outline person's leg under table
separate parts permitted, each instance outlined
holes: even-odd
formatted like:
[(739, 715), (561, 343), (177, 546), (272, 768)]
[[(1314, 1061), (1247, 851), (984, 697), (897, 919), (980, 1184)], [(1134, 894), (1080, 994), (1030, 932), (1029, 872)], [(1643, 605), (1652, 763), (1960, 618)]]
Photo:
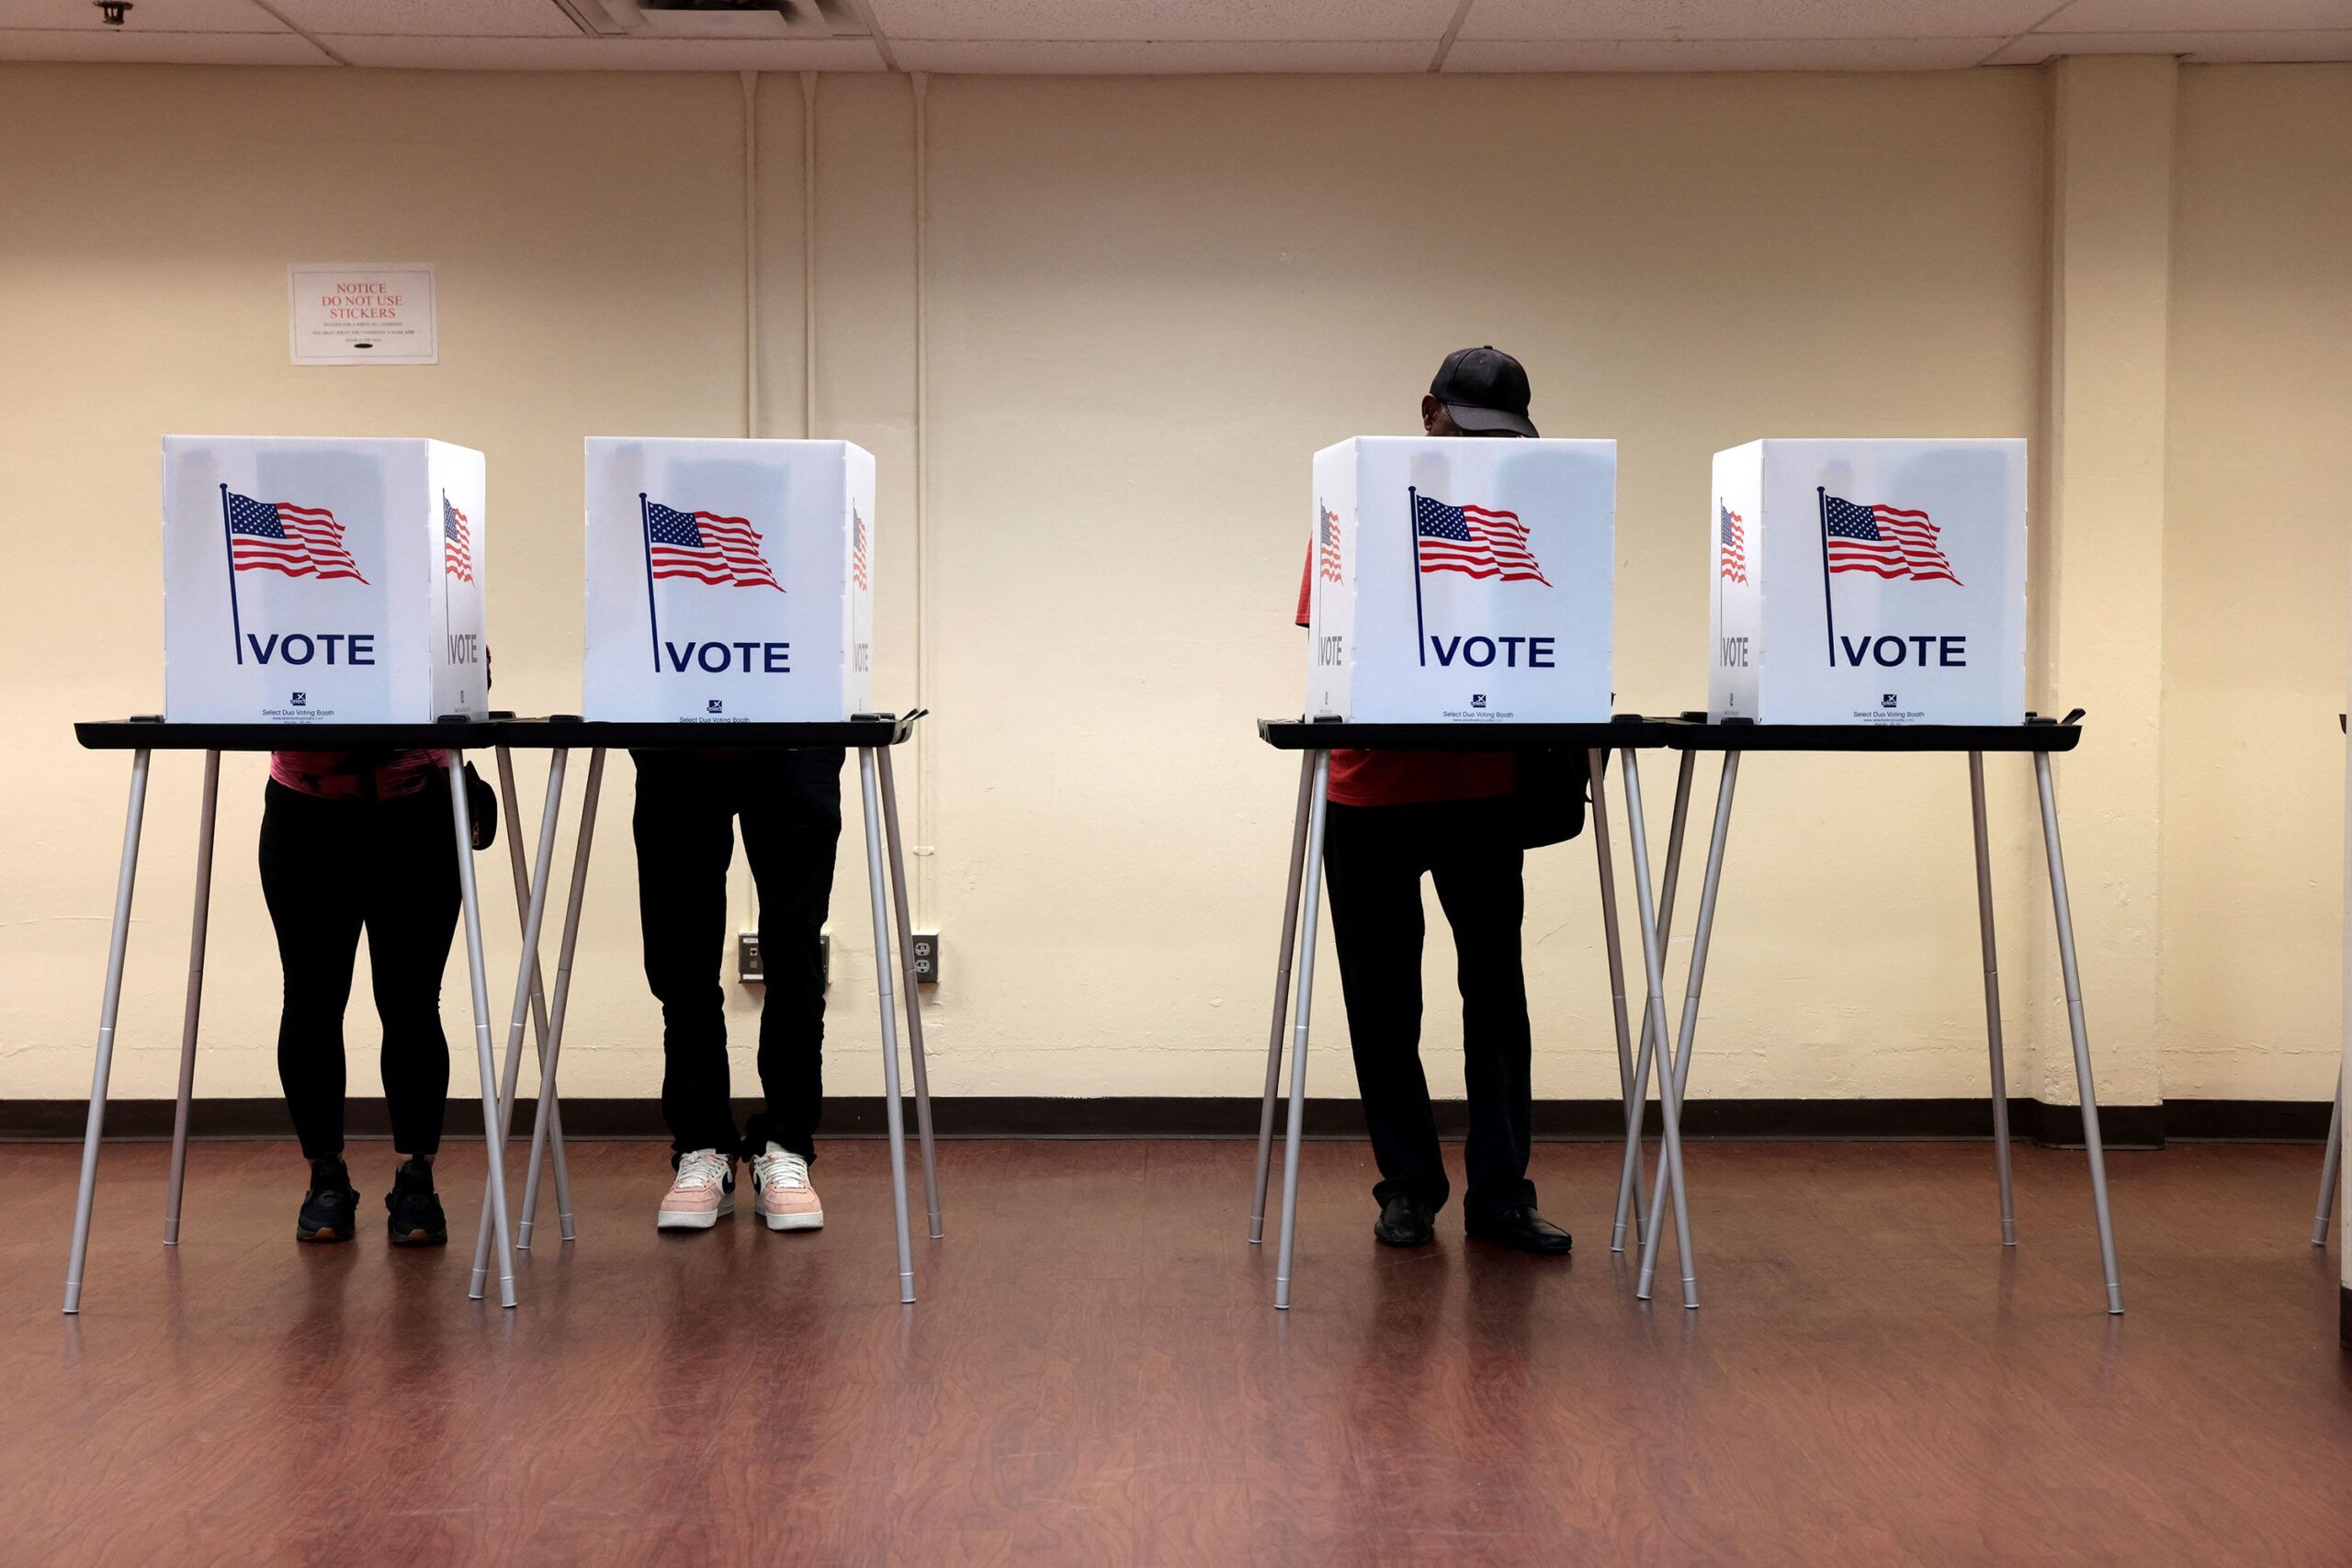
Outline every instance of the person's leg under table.
[(1317, 753), (1303, 751), (1289, 863), (1275, 989), (1270, 1029), (1249, 1239), (1251, 1246), (1261, 1245), (1269, 1185), (1275, 1111), (1279, 1092), (1283, 1037), (1290, 998), (1293, 955), (1295, 948), (1300, 894)]
[[(747, 765), (748, 783), (738, 797), (745, 856), (757, 891), (759, 939), (764, 977), (757, 1062), (764, 1106), (746, 1129), (741, 1151), (747, 1159), (758, 1156), (769, 1141), (810, 1161), (822, 1109), (825, 981), (822, 942), (842, 824), (839, 783), (844, 754), (837, 748), (777, 752)], [(886, 943), (876, 953), (877, 970), (891, 967), (895, 950)]]
[[(284, 1099), (304, 1159), (314, 1161), (344, 1155), (346, 1081), (345, 1020), (366, 912), (363, 888), (370, 875), (354, 871), (369, 839), (373, 808), (358, 802), (321, 800), (273, 781), (266, 785), (257, 855), (261, 886), (269, 913), (282, 975), (283, 998), (275, 1055)], [(448, 867), (446, 843), (433, 845), (435, 863)]]
[(1423, 1006), (1421, 965), (1425, 925), (1421, 887), (1432, 817), (1416, 807), (1326, 807), (1322, 860), (1362, 1108), (1381, 1179), (1373, 1189), (1376, 1205), (1407, 1197), (1436, 1213), (1451, 1193), (1419, 1047)]
[(637, 785), (633, 818), (645, 974), (663, 1015), (662, 1109), (674, 1155), (711, 1147), (731, 1156), (741, 1144), (730, 1105), (724, 998), (718, 968), (727, 924), (726, 874), (734, 852), (732, 804), (718, 761), (674, 753), (636, 752)]
[(1526, 1176), (1532, 1141), (1532, 1043), (1521, 953), (1524, 904), (1522, 852), (1501, 835), (1468, 826), (1460, 839), (1434, 855), (1430, 877), (1453, 934), (1462, 1005), (1465, 1085), (1468, 1106), (1464, 1213), (1494, 1216), (1536, 1204), (1536, 1190)]
[(141, 748), (133, 752), (131, 779), (95, 1058), (93, 1082), (69, 1255), (69, 1267), (62, 1311), (68, 1314), (78, 1314), (115, 1032), (134, 890), (141, 832), (150, 767), (150, 751)]
[(460, 875), (443, 848), (452, 829), (448, 806), (429, 774), (425, 790), (368, 808), (369, 838), (359, 876), (374, 1000), (382, 1031), (379, 1069), (397, 1156), (433, 1159), (441, 1142), (450, 1073), (448, 1046), (440, 1013), (442, 982), (462, 908)]

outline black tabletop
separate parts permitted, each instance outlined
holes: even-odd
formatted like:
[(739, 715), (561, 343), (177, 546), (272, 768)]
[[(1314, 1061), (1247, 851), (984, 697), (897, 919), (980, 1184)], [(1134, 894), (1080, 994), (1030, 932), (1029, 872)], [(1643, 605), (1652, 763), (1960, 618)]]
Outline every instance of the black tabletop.
[(906, 741), (923, 709), (901, 716), (881, 714), (834, 723), (655, 724), (588, 722), (572, 716), (523, 719), (503, 712), (482, 720), (449, 719), (432, 725), (244, 724), (175, 723), (146, 717), (75, 724), (76, 739), (85, 749), (237, 751), (401, 750), (433, 748), (469, 750), (502, 746), (524, 749), (774, 749), (894, 746)]
[(926, 710), (918, 709), (903, 716), (888, 714), (857, 716), (846, 721), (798, 723), (657, 723), (588, 721), (573, 716), (509, 720), (503, 725), (496, 744), (520, 749), (758, 750), (836, 747), (859, 749), (895, 746), (905, 742)]
[(1605, 723), (1566, 724), (1498, 723), (1360, 723), (1261, 718), (1257, 726), (1261, 740), (1280, 750), (1345, 749), (1469, 752), (1611, 750), (1626, 747), (1655, 748), (1668, 744), (1665, 735), (1671, 724), (1626, 714)]
[(2073, 750), (2080, 740), (2080, 709), (2060, 720), (2030, 715), (2023, 725), (1826, 725), (1710, 722), (1701, 714), (1658, 722), (1666, 736), (1663, 744), (1679, 750), (1705, 751), (1754, 750), (1882, 753), (1939, 752), (2061, 752)]

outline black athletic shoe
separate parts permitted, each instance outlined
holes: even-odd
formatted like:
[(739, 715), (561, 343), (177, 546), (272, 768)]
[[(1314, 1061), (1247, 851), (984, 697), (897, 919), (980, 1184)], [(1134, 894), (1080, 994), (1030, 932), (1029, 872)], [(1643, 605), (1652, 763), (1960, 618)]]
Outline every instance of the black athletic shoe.
[(1527, 1206), (1487, 1213), (1465, 1213), (1465, 1232), (1471, 1236), (1540, 1256), (1567, 1255), (1573, 1247), (1570, 1234), (1543, 1218), (1534, 1207)]
[(302, 1242), (332, 1243), (350, 1240), (356, 1233), (356, 1192), (351, 1189), (346, 1165), (341, 1157), (329, 1157), (311, 1161), (311, 1187), (298, 1215), (297, 1240)]
[(1433, 1236), (1433, 1213), (1429, 1207), (1411, 1198), (1399, 1196), (1387, 1201), (1374, 1227), (1374, 1237), (1385, 1245), (1399, 1247), (1416, 1247), (1429, 1244)]
[(424, 1247), (446, 1245), (447, 1238), (446, 1216), (434, 1188), (431, 1166), (413, 1158), (397, 1168), (392, 1190), (386, 1195), (390, 1240), (392, 1246)]

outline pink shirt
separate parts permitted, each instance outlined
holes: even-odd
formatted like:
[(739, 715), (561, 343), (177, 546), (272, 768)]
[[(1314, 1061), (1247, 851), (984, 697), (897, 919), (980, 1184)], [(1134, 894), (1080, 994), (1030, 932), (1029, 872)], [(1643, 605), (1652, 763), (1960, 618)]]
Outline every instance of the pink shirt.
[(382, 752), (317, 751), (273, 751), (270, 773), (272, 780), (306, 795), (329, 799), (394, 799), (417, 794), (432, 783), (435, 775), (446, 768), (447, 752), (440, 750), (411, 750)]

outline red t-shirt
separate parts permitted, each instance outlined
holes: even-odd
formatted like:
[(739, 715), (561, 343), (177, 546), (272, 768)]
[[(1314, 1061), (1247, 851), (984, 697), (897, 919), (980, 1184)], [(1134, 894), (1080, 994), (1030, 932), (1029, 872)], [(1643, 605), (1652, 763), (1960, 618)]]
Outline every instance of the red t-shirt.
[[(1489, 798), (1511, 794), (1516, 781), (1513, 757), (1508, 752), (1430, 752), (1373, 751), (1340, 749), (1332, 751), (1327, 795), (1332, 803), (1354, 806), (1385, 806)], [(1304, 567), (1296, 619), (1298, 626), (1309, 626), (1315, 557), (1311, 545)]]

